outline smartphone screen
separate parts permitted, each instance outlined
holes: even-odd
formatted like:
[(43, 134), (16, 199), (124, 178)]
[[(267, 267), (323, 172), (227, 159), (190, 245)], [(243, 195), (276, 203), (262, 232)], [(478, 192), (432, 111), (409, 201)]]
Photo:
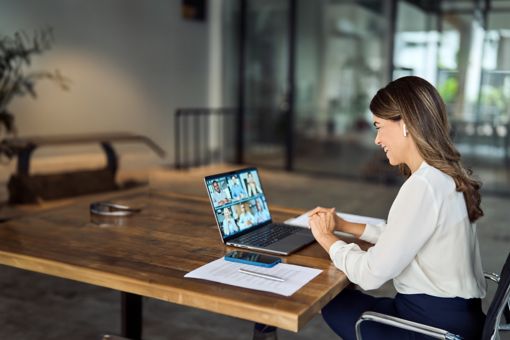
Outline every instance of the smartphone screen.
[(279, 257), (250, 252), (240, 251), (231, 251), (225, 255), (225, 260), (244, 263), (254, 265), (262, 266), (267, 267), (271, 267), (282, 261)]

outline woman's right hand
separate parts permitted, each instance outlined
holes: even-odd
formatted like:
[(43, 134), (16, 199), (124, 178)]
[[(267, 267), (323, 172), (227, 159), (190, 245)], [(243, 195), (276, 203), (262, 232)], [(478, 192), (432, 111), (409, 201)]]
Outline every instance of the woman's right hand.
[(335, 208), (316, 207), (316, 208), (309, 212), (308, 215), (309, 218), (315, 215), (325, 214), (334, 221), (334, 230), (341, 231), (345, 231), (344, 229), (345, 223), (346, 221), (337, 215), (336, 212)]
[(329, 208), (317, 207), (308, 213), (308, 217), (310, 218), (315, 215), (326, 214), (328, 219), (333, 219), (334, 223), (334, 230), (351, 234), (359, 238), (363, 233), (365, 229), (366, 225), (364, 224), (356, 223), (347, 221), (336, 214), (335, 208)]

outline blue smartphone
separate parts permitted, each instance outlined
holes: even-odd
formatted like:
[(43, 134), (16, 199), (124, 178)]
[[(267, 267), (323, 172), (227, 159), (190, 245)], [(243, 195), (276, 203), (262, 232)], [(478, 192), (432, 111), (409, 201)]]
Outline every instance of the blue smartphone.
[(275, 256), (259, 254), (257, 253), (241, 251), (231, 251), (224, 256), (225, 260), (229, 261), (242, 263), (246, 264), (270, 268), (281, 262), (281, 258)]

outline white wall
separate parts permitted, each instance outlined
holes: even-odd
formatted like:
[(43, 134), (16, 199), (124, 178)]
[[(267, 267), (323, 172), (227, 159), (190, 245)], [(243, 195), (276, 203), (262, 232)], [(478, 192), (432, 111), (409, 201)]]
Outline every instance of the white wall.
[(49, 81), (40, 81), (36, 88), (39, 97), (35, 100), (28, 97), (17, 97), (9, 108), (15, 115), (20, 135), (48, 135), (116, 131), (126, 131), (143, 134), (152, 138), (167, 151), (167, 163), (173, 162), (173, 115), (176, 107), (205, 107), (211, 100), (208, 91), (209, 67), (209, 23), (184, 20), (181, 16), (180, 0), (110, 0), (106, 1), (50, 0), (0, 0), (0, 35), (11, 35), (20, 29), (30, 33), (35, 29), (48, 25), (54, 27), (55, 41), (53, 48), (42, 55), (34, 57), (32, 69), (59, 70), (72, 81), (70, 92), (64, 92)]

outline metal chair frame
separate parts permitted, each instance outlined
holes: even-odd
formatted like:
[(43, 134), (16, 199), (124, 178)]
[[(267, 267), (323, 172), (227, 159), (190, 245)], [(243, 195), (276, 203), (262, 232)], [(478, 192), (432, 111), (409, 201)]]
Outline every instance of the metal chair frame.
[[(414, 322), (400, 318), (380, 313), (372, 312), (368, 311), (368, 312), (363, 313), (356, 323), (356, 336), (357, 340), (362, 340), (361, 329), (361, 324), (366, 321), (376, 322), (395, 327), (423, 334), (437, 339), (454, 340), (459, 340), (463, 338), (459, 336), (442, 329)], [(510, 323), (507, 322), (502, 324), (501, 319), (505, 312), (505, 308), (510, 311), (510, 284), (506, 289), (504, 296), (497, 311), (496, 323), (494, 328), (494, 332), (491, 335), (491, 340), (495, 339), (499, 331), (510, 331)], [(499, 284), (500, 280), (500, 275), (493, 273), (485, 273), (485, 278)]]

